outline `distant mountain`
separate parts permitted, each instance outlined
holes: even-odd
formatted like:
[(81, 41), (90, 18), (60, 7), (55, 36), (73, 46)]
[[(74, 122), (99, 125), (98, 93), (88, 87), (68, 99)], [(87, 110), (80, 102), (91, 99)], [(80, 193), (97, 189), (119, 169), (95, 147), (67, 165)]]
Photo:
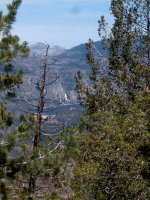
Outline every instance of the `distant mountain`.
[[(80, 103), (77, 101), (77, 94), (75, 90), (75, 83), (74, 78), (79, 70), (83, 75), (85, 81), (87, 84), (89, 80), (88, 77), (91, 69), (90, 65), (86, 63), (86, 44), (82, 44), (77, 46), (70, 49), (65, 49), (61, 47), (57, 46), (50, 46), (48, 60), (49, 64), (56, 60), (56, 63), (52, 65), (48, 65), (49, 70), (51, 70), (47, 74), (47, 82), (54, 80), (56, 73), (60, 75), (57, 81), (47, 87), (47, 96), (49, 99), (58, 97), (63, 105), (61, 110), (60, 108), (57, 120), (62, 122), (64, 120), (70, 120), (69, 125), (79, 122), (82, 111), (79, 107), (73, 107)], [(46, 48), (45, 44), (41, 43), (34, 44), (36, 45), (31, 45), (31, 52), (28, 58), (17, 57), (13, 62), (16, 70), (20, 69), (24, 69), (24, 74), (23, 83), (20, 88), (16, 89), (17, 98), (12, 101), (8, 101), (7, 107), (15, 113), (15, 115), (19, 116), (23, 109), (26, 110), (27, 104), (24, 99), (26, 99), (36, 106), (38, 102), (39, 91), (37, 86), (42, 72), (42, 68), (43, 62), (42, 58), (45, 53)], [(102, 49), (102, 45), (100, 41), (95, 42), (96, 47), (100, 52), (105, 59), (107, 53)], [(101, 72), (101, 76), (107, 69), (107, 64), (104, 63)], [(17, 112), (15, 111), (17, 106)], [(75, 123), (75, 119), (77, 120)]]
[[(67, 123), (68, 126), (75, 125), (80, 122), (80, 117), (82, 114), (82, 109), (77, 98), (77, 94), (75, 90), (76, 85), (74, 79), (74, 78), (79, 70), (83, 75), (85, 83), (89, 83), (89, 77), (91, 66), (86, 63), (86, 55), (87, 51), (86, 48), (86, 44), (81, 44), (70, 49), (66, 49), (62, 47), (56, 46), (50, 46), (48, 60), (48, 64), (53, 63), (54, 60), (56, 60), (55, 64), (51, 65), (48, 65), (49, 71), (47, 74), (47, 82), (51, 82), (55, 77), (56, 73), (60, 75), (57, 81), (47, 87), (47, 97), (49, 100), (54, 98), (58, 98), (61, 106), (57, 109), (57, 113), (56, 120), (50, 120), (49, 125), (47, 123), (48, 132), (55, 133), (56, 126), (61, 128), (62, 123), (68, 122)], [(20, 114), (23, 114), (23, 110), (27, 110), (27, 104), (25, 98), (33, 104), (37, 105), (38, 101), (39, 93), (38, 85), (42, 71), (43, 61), (42, 59), (46, 49), (46, 45), (43, 43), (37, 43), (30, 46), (31, 50), (30, 56), (27, 58), (23, 58), (19, 56), (13, 61), (13, 65), (15, 66), (14, 70), (24, 69), (23, 84), (18, 88), (16, 88), (16, 93), (17, 97), (9, 102), (5, 97), (5, 95), (1, 95), (0, 100), (6, 102), (7, 108), (14, 115), (15, 119), (14, 129), (20, 121), (16, 120), (19, 118)], [(100, 41), (94, 43), (98, 50), (102, 55), (104, 63), (103, 63), (100, 74), (102, 76), (107, 70), (107, 63), (105, 63), (106, 52), (102, 49), (102, 45)], [(29, 110), (35, 112), (37, 111), (34, 107), (30, 107)], [(54, 115), (54, 112), (46, 113), (46, 115)], [(56, 106), (56, 101), (53, 105), (51, 102), (50, 106)], [(10, 132), (12, 131), (10, 127)]]
[[(74, 78), (79, 70), (83, 74), (84, 78), (85, 81), (88, 82), (88, 76), (90, 72), (90, 67), (86, 62), (86, 55), (87, 51), (86, 48), (86, 44), (82, 44), (77, 46), (70, 49), (65, 49), (61, 47), (57, 46), (50, 46), (49, 53), (49, 63), (52, 63), (55, 59), (56, 61), (55, 65), (49, 66), (50, 70), (50, 72), (48, 75), (47, 79), (50, 80), (55, 76), (56, 72), (56, 70), (59, 75), (59, 78), (53, 85), (49, 86), (49, 97), (52, 96), (59, 96), (63, 99), (67, 98), (69, 100), (73, 103), (75, 103), (77, 95), (75, 91), (75, 85)], [(23, 96), (25, 93), (27, 97), (31, 92), (35, 100), (37, 97), (37, 93), (38, 93), (35, 88), (35, 86), (39, 80), (42, 69), (42, 57), (45, 53), (46, 45), (42, 43), (38, 43), (34, 45), (31, 45), (31, 53), (29, 57), (27, 58), (23, 58), (19, 57), (14, 60), (14, 65), (15, 63), (16, 68), (20, 69), (21, 67), (24, 71), (24, 82), (20, 89), (19, 90), (18, 95)], [(104, 57), (106, 56), (106, 52), (102, 49), (102, 45), (100, 41), (98, 41), (94, 43), (96, 47), (99, 51)], [(106, 65), (104, 65), (105, 69)], [(101, 70), (104, 71), (104, 69)]]
[[(84, 63), (85, 65), (86, 61), (86, 52), (87, 54), (86, 44), (84, 43), (85, 44), (81, 44), (70, 49), (67, 49), (62, 52), (58, 57), (58, 61), (59, 59), (61, 60), (65, 60), (70, 63), (77, 63), (77, 62), (81, 64), (81, 63), (83, 64)], [(95, 42), (94, 43), (95, 47), (97, 48), (100, 53), (104, 56), (106, 56), (106, 52), (107, 51), (103, 50), (102, 43), (99, 41)]]
[[(45, 52), (46, 44), (39, 42), (35, 44), (30, 46), (31, 52), (31, 56), (36, 55), (44, 55)], [(65, 49), (65, 48), (55, 45), (50, 45), (49, 50), (49, 54), (52, 56), (58, 55), (62, 53)]]

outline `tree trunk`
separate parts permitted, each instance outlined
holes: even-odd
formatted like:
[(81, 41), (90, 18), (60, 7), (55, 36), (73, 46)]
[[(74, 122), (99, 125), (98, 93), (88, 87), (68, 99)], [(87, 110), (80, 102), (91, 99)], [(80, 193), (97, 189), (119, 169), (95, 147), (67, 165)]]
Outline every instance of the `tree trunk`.
[(148, 0), (147, 1), (147, 30), (148, 44), (148, 66), (150, 69), (150, 1)]
[[(44, 105), (45, 87), (46, 78), (47, 68), (47, 59), (49, 46), (48, 44), (46, 51), (46, 55), (45, 55), (43, 68), (42, 77), (40, 85), (40, 95), (39, 100), (38, 107), (37, 122), (39, 126), (41, 126), (42, 116)], [(39, 129), (37, 133), (35, 134), (33, 148), (35, 149), (39, 146), (40, 140), (41, 131), (41, 127), (39, 127)]]
[[(36, 150), (39, 146), (40, 142), (41, 128), (42, 116), (44, 105), (44, 98), (46, 94), (45, 93), (46, 76), (47, 70), (47, 59), (49, 47), (49, 45), (47, 45), (46, 52), (44, 59), (43, 71), (42, 73), (40, 87), (39, 85), (40, 90), (40, 94), (38, 106), (37, 121), (38, 126), (39, 124), (39, 128), (37, 132), (35, 133), (33, 145), (33, 149)], [(36, 178), (31, 172), (30, 176), (29, 185), (29, 191), (34, 192), (35, 187), (36, 183)], [(35, 159), (39, 156), (37, 155), (32, 159)]]

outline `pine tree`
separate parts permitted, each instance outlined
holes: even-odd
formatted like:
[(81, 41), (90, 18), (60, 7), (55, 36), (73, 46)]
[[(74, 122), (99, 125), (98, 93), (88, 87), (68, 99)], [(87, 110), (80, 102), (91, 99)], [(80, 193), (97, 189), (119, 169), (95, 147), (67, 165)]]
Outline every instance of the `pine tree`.
[[(51, 173), (47, 173), (47, 169), (48, 171), (53, 171), (53, 173), (57, 167), (59, 173), (58, 165), (55, 166), (55, 162), (59, 159), (58, 156), (57, 149), (61, 148), (60, 147), (61, 142), (57, 141), (59, 136), (58, 132), (56, 140), (47, 130), (46, 133), (43, 133), (43, 123), (50, 120), (48, 116), (44, 120), (43, 117), (43, 113), (46, 112), (55, 111), (59, 106), (59, 100), (58, 98), (46, 99), (47, 91), (48, 87), (57, 81), (58, 77), (58, 72), (56, 72), (55, 77), (53, 77), (51, 81), (49, 77), (48, 79), (48, 73), (51, 69), (50, 70), (49, 66), (53, 65), (56, 61), (50, 64), (49, 61), (48, 54), (49, 56), (49, 46), (47, 43), (46, 47), (46, 51), (45, 55), (43, 59), (43, 63), (39, 86), (40, 87), (38, 87), (40, 95), (39, 93), (38, 105), (34, 105), (34, 107), (36, 107), (37, 111), (35, 123), (37, 127), (35, 131), (34, 132), (33, 139), (33, 152), (35, 153), (31, 162), (41, 159), (40, 168), (44, 168), (38, 176), (44, 176), (45, 174), (50, 177)], [(36, 181), (37, 177), (36, 173), (31, 173), (30, 175), (29, 186), (29, 190), (33, 192), (35, 192), (34, 191), (36, 187)], [(51, 107), (51, 104), (55, 102), (57, 101), (57, 105)], [(42, 136), (44, 137), (43, 142), (44, 140), (44, 146), (41, 141)], [(47, 168), (49, 164), (51, 165), (51, 169), (48, 169)], [(29, 106), (33, 106), (33, 104), (30, 104), (30, 102), (28, 102)], [(47, 167), (45, 163), (45, 159), (46, 159), (47, 165)], [(54, 157), (53, 162), (52, 160), (52, 156)], [(53, 142), (54, 139), (54, 144)], [(54, 165), (51, 164), (53, 163)]]
[(2, 36), (1, 40), (0, 41), (0, 61), (1, 65), (4, 65), (5, 64), (4, 68), (6, 73), (2, 74), (1, 72), (0, 86), (1, 84), (0, 89), (7, 89), (9, 90), (14, 87), (14, 86), (19, 84), (22, 83), (21, 76), (22, 78), (22, 71), (18, 72), (18, 74), (15, 73), (9, 74), (9, 70), (11, 73), (11, 71), (13, 67), (11, 63), (11, 60), (17, 56), (19, 54), (23, 55), (21, 56), (26, 56), (29, 54), (29, 50), (27, 47), (27, 42), (25, 42), (21, 44), (19, 44), (19, 37), (15, 35), (16, 36), (11, 35), (11, 30), (12, 26), (15, 21), (17, 10), (21, 3), (21, 0), (16, 0), (11, 3), (12, 4), (7, 5), (8, 13), (5, 15), (4, 16), (2, 11), (0, 11), (0, 33)]
[[(92, 85), (85, 84), (80, 74), (76, 77), (77, 85), (77, 91), (82, 102), (86, 107), (85, 115), (83, 115), (82, 122), (84, 129), (81, 129), (81, 135), (78, 137), (80, 154), (78, 161), (78, 165), (75, 169), (75, 180), (72, 185), (76, 191), (77, 199), (148, 199), (150, 194), (149, 192), (150, 160), (149, 153), (150, 145), (149, 140), (150, 138), (149, 127), (149, 49), (150, 45), (149, 34), (149, 22), (150, 18), (149, 13), (149, 1), (115, 0), (111, 0), (111, 10), (114, 17), (114, 23), (108, 38), (103, 38), (108, 55), (108, 71), (107, 75), (101, 73), (102, 63), (102, 59), (98, 60), (99, 53), (91, 40), (87, 46), (88, 49), (87, 60), (92, 66), (92, 71), (90, 78)], [(101, 35), (101, 30), (104, 30), (106, 24), (103, 17), (99, 22), (99, 35)]]
[[(21, 3), (21, 0), (15, 0), (11, 3), (7, 5), (7, 9), (8, 11), (6, 15), (5, 14), (4, 16), (2, 11), (0, 11), (0, 33), (1, 37), (0, 42), (0, 67), (5, 69), (3, 73), (1, 70), (0, 77), (0, 88), (1, 92), (4, 91), (8, 94), (6, 95), (12, 95), (12, 91), (14, 91), (15, 87), (15, 86), (19, 86), (22, 82), (22, 77), (23, 73), (21, 70), (17, 73), (13, 73), (13, 66), (10, 62), (18, 55), (26, 56), (29, 54), (29, 50), (27, 46), (27, 42), (25, 42), (21, 44), (19, 42), (19, 37), (15, 35), (15, 36), (11, 35), (11, 31), (13, 23), (15, 22), (16, 18), (17, 11)], [(0, 194), (2, 199), (8, 199), (8, 193), (7, 188), (5, 184), (7, 177), (12, 177), (15, 172), (15, 169), (13, 169), (13, 162), (9, 162), (8, 157), (8, 152), (11, 148), (16, 142), (16, 135), (14, 134), (10, 136), (8, 136), (8, 140), (6, 141), (2, 137), (0, 148)], [(0, 106), (0, 128), (4, 128), (6, 126), (10, 126), (13, 122), (13, 121), (10, 115), (7, 111), (3, 103), (1, 101)], [(6, 169), (6, 165), (9, 170), (9, 173), (7, 173)]]
[[(14, 177), (15, 183), (14, 181), (10, 182), (12, 186), (12, 190), (11, 193), (16, 195), (12, 195), (12, 199), (19, 198), (30, 198), (31, 195), (34, 198), (43, 198), (47, 196), (52, 199), (57, 196), (56, 190), (61, 188), (63, 183), (62, 179), (63, 175), (63, 168), (62, 171), (60, 167), (62, 164), (62, 158), (64, 155), (62, 146), (63, 140), (60, 136), (62, 132), (54, 134), (49, 130), (49, 123), (53, 118), (49, 116), (44, 117), (45, 112), (55, 111), (59, 106), (59, 98), (45, 98), (48, 92), (48, 88), (51, 84), (55, 83), (59, 76), (57, 70), (54, 77), (54, 67), (52, 71), (53, 73), (50, 79), (47, 72), (51, 72), (51, 67), (55, 62), (51, 62), (49, 58), (49, 45), (46, 45), (46, 52), (43, 58), (43, 63), (38, 84), (39, 98), (35, 100), (39, 103), (32, 103), (32, 97), (30, 101), (26, 96), (24, 99), (27, 104), (27, 110), (23, 109), (27, 115), (21, 115), (20, 118), (21, 123), (15, 132), (20, 142), (14, 146), (13, 149), (18, 149), (17, 154), (17, 159), (12, 159), (15, 161), (14, 165), (18, 170)], [(34, 107), (36, 113), (30, 113), (29, 110)], [(44, 127), (44, 122), (48, 122), (46, 124), (48, 127)], [(49, 190), (50, 187), (53, 190)], [(17, 188), (19, 189), (17, 192)]]

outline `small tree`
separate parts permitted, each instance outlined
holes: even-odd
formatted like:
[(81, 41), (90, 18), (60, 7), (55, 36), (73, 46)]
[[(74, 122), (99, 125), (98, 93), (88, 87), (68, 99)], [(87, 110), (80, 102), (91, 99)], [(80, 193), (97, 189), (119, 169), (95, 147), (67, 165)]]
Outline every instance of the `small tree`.
[[(43, 59), (43, 63), (40, 80), (37, 85), (38, 85), (39, 97), (37, 106), (36, 104), (31, 102), (26, 96), (25, 100), (28, 106), (28, 110), (26, 111), (23, 109), (27, 114), (25, 116), (21, 115), (21, 123), (16, 132), (19, 138), (19, 153), (18, 160), (15, 164), (16, 167), (19, 168), (18, 174), (16, 174), (16, 178), (21, 185), (18, 195), (22, 198), (31, 194), (37, 198), (39, 195), (44, 198), (43, 193), (43, 187), (45, 191), (55, 185), (53, 189), (55, 193), (55, 188), (60, 187), (61, 183), (60, 163), (63, 154), (62, 149), (62, 140), (60, 140), (59, 135), (60, 133), (53, 135), (49, 130), (45, 131), (43, 127), (43, 123), (46, 122), (48, 123), (51, 119), (50, 115), (45, 117), (44, 113), (55, 111), (59, 107), (60, 103), (58, 98), (47, 99), (46, 96), (48, 92), (48, 87), (57, 81), (58, 77), (59, 77), (57, 71), (50, 81), (48, 74), (51, 70), (49, 66), (53, 66), (54, 62), (50, 63), (48, 56), (49, 45), (46, 45), (46, 53)], [(29, 111), (31, 107), (34, 107), (36, 113), (30, 113)], [(54, 193), (51, 191), (47, 191), (50, 197)], [(51, 105), (54, 101), (56, 104)], [(56, 177), (59, 173), (59, 178)], [(52, 70), (54, 75), (54, 68), (53, 70)], [(26, 190), (23, 190), (25, 186)]]
[[(21, 0), (14, 0), (13, 2), (8, 5), (7, 6), (8, 12), (5, 16), (1, 10), (0, 13), (0, 33), (1, 37), (0, 42), (0, 65), (1, 69), (4, 65), (4, 72), (0, 74), (0, 88), (1, 92), (4, 91), (8, 94), (6, 95), (10, 95), (12, 94), (12, 90), (14, 90), (15, 86), (19, 86), (22, 82), (22, 78), (23, 72), (21, 71), (13, 73), (12, 71), (13, 67), (11, 63), (12, 59), (16, 57), (19, 53), (23, 56), (27, 56), (29, 54), (29, 50), (27, 46), (27, 42), (22, 43), (24, 44), (19, 44), (19, 38), (20, 37), (11, 35), (11, 31), (13, 23), (15, 22), (17, 11), (21, 3)], [(8, 199), (8, 195), (7, 190), (5, 183), (7, 177), (10, 175), (10, 176), (16, 172), (14, 170), (13, 172), (12, 164), (8, 159), (8, 151), (10, 150), (11, 146), (13, 146), (16, 141), (16, 137), (16, 135), (9, 136), (7, 143), (2, 136), (2, 138), (0, 148), (0, 194), (2, 199)], [(6, 126), (10, 126), (11, 125), (13, 121), (10, 115), (10, 113), (7, 113), (6, 108), (5, 108), (3, 103), (1, 101), (0, 106), (0, 127), (3, 128)], [(7, 174), (6, 168), (8, 168), (11, 173)]]
[[(50, 70), (48, 67), (48, 65), (52, 65), (56, 62), (50, 63), (52, 64), (48, 63), (48, 55), (49, 45), (46, 45), (46, 53), (43, 60), (43, 69), (42, 74), (40, 79), (41, 81), (38, 88), (39, 88), (40, 94), (38, 104), (36, 107), (37, 107), (37, 112), (36, 117), (37, 115), (36, 123), (38, 127), (37, 131), (35, 132), (33, 144), (33, 150), (37, 152), (38, 153), (35, 158), (36, 159), (40, 158), (42, 156), (39, 154), (43, 153), (41, 151), (41, 142), (40, 142), (42, 134), (42, 129), (41, 131), (42, 125), (43, 123), (49, 120), (49, 119), (48, 115), (45, 119), (43, 119), (44, 117), (43, 113), (45, 112), (49, 112), (56, 109), (59, 105), (54, 108), (45, 108), (45, 104), (47, 107), (47, 104), (52, 103), (53, 103), (53, 100), (50, 100), (46, 99), (47, 91), (47, 87), (56, 82), (59, 76), (58, 77), (58, 72), (56, 72), (56, 76), (50, 81), (49, 79), (49, 82), (47, 81), (48, 77), (47, 78), (48, 73)], [(36, 176), (35, 178), (32, 172), (30, 176), (29, 186), (30, 190), (34, 191), (35, 186), (36, 182), (35, 184)], [(49, 142), (51, 143), (53, 139), (51, 136), (51, 134), (47, 133), (48, 134), (44, 134), (44, 135), (49, 137)], [(55, 150), (59, 147), (60, 143), (58, 143), (54, 148)], [(46, 146), (46, 142), (45, 140), (45, 144)], [(30, 106), (30, 103), (29, 104)], [(32, 107), (32, 104), (31, 105)]]

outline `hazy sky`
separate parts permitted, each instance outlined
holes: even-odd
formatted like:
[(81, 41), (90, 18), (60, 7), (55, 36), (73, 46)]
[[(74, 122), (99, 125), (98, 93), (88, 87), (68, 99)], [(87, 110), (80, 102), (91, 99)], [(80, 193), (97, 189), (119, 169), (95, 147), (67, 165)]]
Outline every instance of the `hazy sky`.
[[(38, 42), (42, 42), (47, 41), (49, 44), (62, 46), (66, 48), (69, 48), (79, 44), (87, 42), (90, 37), (95, 41), (99, 39), (97, 33), (98, 25), (97, 21), (99, 20), (101, 15), (105, 15), (108, 22), (112, 23), (112, 17), (110, 14), (109, 8), (110, 4), (110, 0), (23, 0), (22, 4), (18, 11), (17, 20), (13, 28), (13, 33), (14, 33), (20, 36), (21, 40), (26, 40), (32, 44)], [(3, 9), (6, 13), (5, 7), (6, 3), (11, 2), (11, 0), (0, 0), (0, 9)]]

